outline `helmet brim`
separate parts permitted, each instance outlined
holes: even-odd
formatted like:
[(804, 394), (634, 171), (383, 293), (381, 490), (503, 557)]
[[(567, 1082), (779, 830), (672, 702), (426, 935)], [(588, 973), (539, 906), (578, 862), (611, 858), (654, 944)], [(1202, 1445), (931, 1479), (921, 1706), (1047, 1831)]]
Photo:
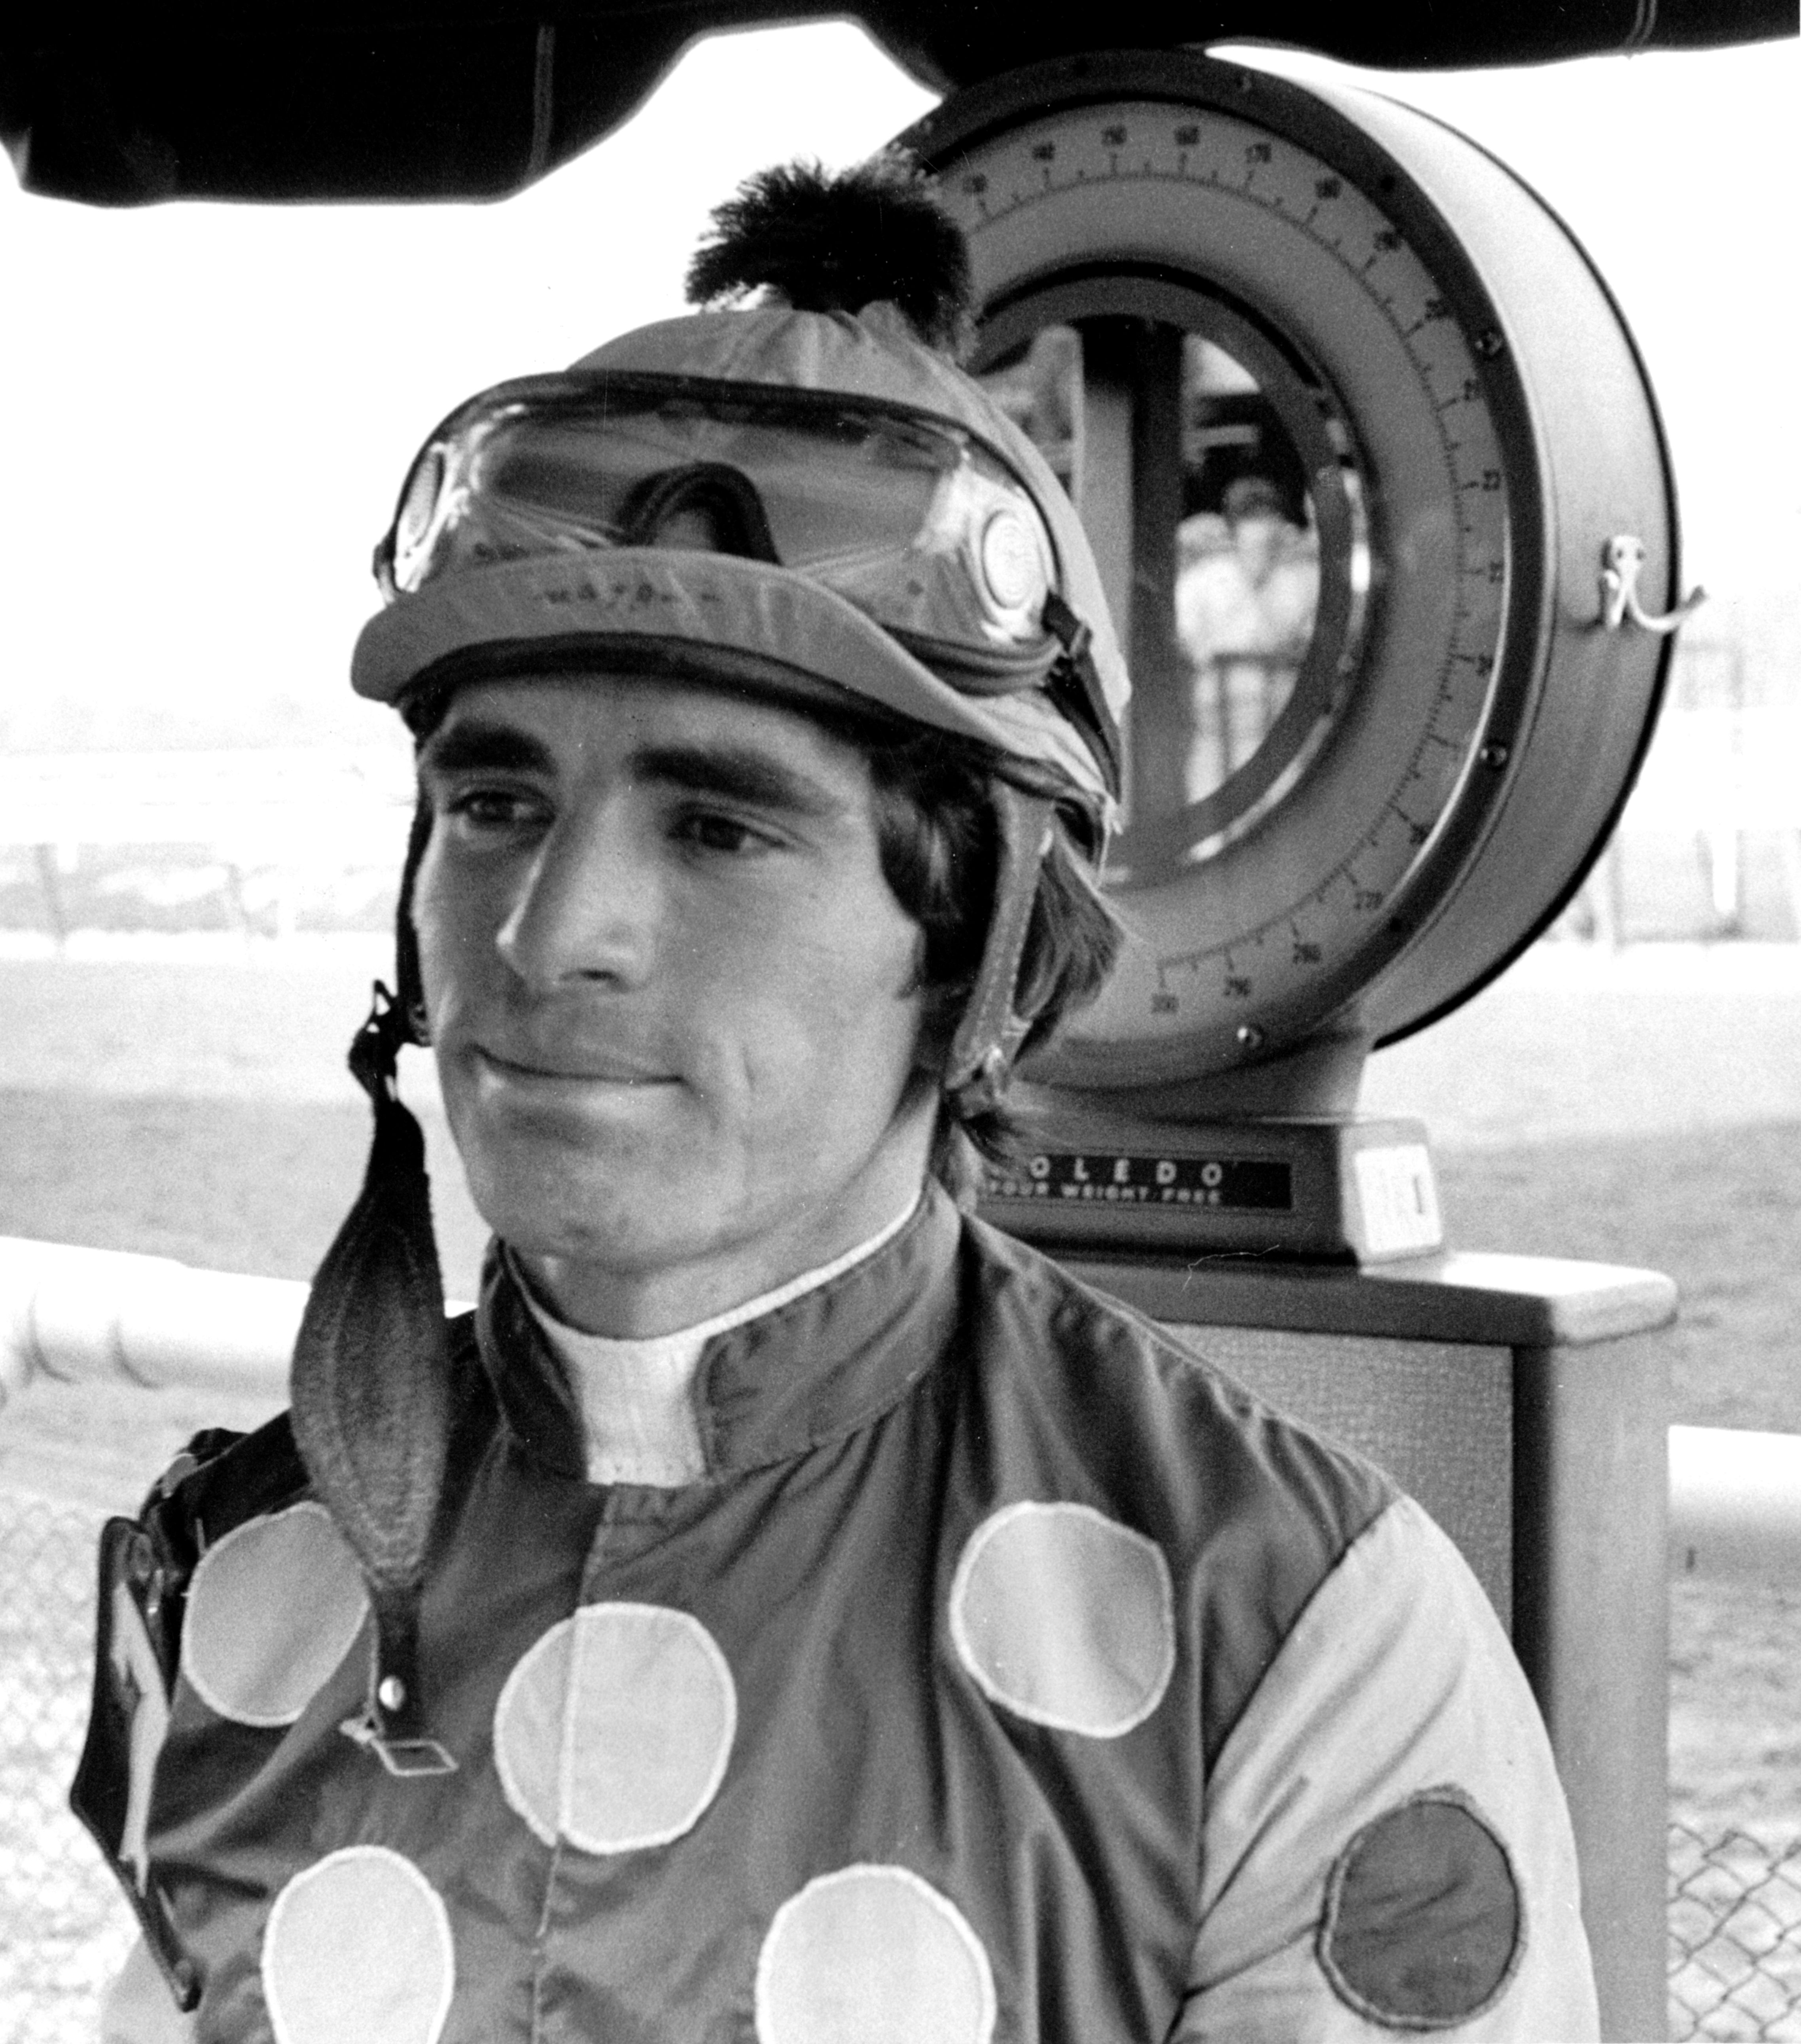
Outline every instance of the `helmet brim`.
[(782, 568), (733, 555), (646, 548), (559, 555), (498, 563), (435, 582), (371, 619), (360, 634), (352, 660), (352, 686), (361, 696), (403, 708), (415, 694), (477, 675), (552, 671), (640, 672), (713, 682), (726, 679), (800, 708), (869, 708), (970, 739), (1038, 770), (1052, 766), (1091, 803), (1107, 799), (1100, 770), (1084, 742), (1035, 685), (979, 697), (955, 690), (847, 600)]

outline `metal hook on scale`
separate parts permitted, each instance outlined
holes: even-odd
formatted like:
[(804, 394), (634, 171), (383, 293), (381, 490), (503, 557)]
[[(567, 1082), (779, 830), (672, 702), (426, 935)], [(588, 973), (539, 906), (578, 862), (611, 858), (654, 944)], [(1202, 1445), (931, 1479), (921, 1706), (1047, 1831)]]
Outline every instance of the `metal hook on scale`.
[(1638, 594), (1638, 579), (1645, 558), (1645, 547), (1635, 535), (1624, 534), (1611, 536), (1604, 544), (1599, 579), (1602, 604), (1602, 625), (1607, 631), (1618, 630), (1627, 620), (1644, 631), (1665, 636), (1675, 632), (1707, 598), (1705, 589), (1698, 586), (1670, 612), (1661, 617), (1650, 616), (1642, 608)]

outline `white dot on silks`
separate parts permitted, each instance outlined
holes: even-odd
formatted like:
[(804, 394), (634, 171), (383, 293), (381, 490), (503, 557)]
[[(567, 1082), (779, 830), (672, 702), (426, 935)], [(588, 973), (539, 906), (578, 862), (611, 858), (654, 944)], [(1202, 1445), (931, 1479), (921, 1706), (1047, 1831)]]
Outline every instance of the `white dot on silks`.
[(495, 1760), (508, 1802), (546, 1845), (561, 1840), (595, 1854), (640, 1850), (670, 1842), (690, 1829), (714, 1799), (727, 1769), (736, 1727), (736, 1691), (728, 1662), (710, 1632), (690, 1614), (659, 1605), (612, 1602), (586, 1607), (551, 1628), (528, 1650), (509, 1675), (495, 1708)]
[(1093, 1738), (1119, 1737), (1150, 1716), (1167, 1689), (1177, 1658), (1173, 1588), (1166, 1559), (1150, 1539), (1085, 1504), (1027, 1501), (1003, 1508), (982, 1523), (968, 1540), (953, 1580), (948, 1612), (953, 1641), (963, 1666), (991, 1700), (1033, 1723)]
[(182, 1670), (195, 1693), (217, 1716), (254, 1727), (278, 1727), (293, 1723), (344, 1658), (367, 1619), (369, 1608), (359, 1565), (324, 1507), (310, 1500), (236, 1527), (201, 1557), (189, 1588), (181, 1650)]
[(781, 1906), (774, 1919), (758, 1958), (754, 2015), (758, 2044), (990, 2044), (996, 2022), (997, 2001), (990, 1961), (979, 1938), (954, 1904), (909, 1869), (893, 1865), (858, 1865), (814, 1879)]
[(438, 2044), (455, 1992), (455, 1954), (447, 1911), (432, 1884), (409, 1860), (384, 1846), (357, 1846), (336, 1851), (290, 1880), (275, 1900), (265, 1930), (261, 1967), (263, 1995), (278, 2044)]

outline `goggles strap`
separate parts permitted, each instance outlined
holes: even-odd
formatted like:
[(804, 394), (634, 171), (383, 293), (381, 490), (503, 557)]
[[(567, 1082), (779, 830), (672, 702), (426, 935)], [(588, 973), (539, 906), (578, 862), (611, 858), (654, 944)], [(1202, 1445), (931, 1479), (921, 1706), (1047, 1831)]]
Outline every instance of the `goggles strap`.
[(685, 513), (705, 520), (712, 533), (712, 550), (780, 565), (780, 559), (762, 499), (751, 480), (739, 470), (720, 463), (695, 463), (655, 473), (637, 488), (627, 509), (620, 543), (628, 548), (659, 545), (666, 524)]
[(1092, 630), (1054, 590), (1046, 596), (1041, 614), (1045, 626), (1059, 642), (1063, 651), (1046, 679), (1045, 691), (1056, 707), (1082, 733), (1102, 770), (1108, 791), (1117, 801), (1123, 788), (1123, 763), (1118, 724), (1108, 703), (1092, 651)]
[(293, 1431), (315, 1491), (363, 1566), (377, 1621), (366, 1719), (347, 1728), (397, 1772), (443, 1771), (454, 1762), (425, 1737), (417, 1658), (417, 1606), (440, 1500), (449, 1438), (465, 1389), (453, 1370), (420, 1126), (395, 1093), (397, 1052), (409, 1035), (405, 1012), (378, 982), (370, 1014), (353, 1041), (348, 1063), (374, 1107), (374, 1135), (362, 1191), (317, 1273), (297, 1337), (290, 1374)]
[(1002, 779), (993, 783), (1000, 852), (995, 907), (977, 977), (950, 1048), (945, 1089), (962, 1117), (993, 1109), (1005, 1093), (1012, 1064), (1035, 1018), (1017, 1013), (1015, 1005), (1020, 962), (1035, 905), (1039, 873), (1050, 847), (1055, 804), (1050, 797), (1023, 793)]

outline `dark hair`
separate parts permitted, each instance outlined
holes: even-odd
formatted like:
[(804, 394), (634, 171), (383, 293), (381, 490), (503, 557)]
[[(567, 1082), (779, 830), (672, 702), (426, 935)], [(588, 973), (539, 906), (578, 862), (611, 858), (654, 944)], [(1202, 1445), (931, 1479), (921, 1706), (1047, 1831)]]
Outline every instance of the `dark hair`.
[[(922, 932), (918, 984), (928, 995), (923, 1047), (927, 1057), (945, 1059), (977, 975), (994, 908), (999, 851), (991, 785), (1001, 773), (1019, 778), (1020, 769), (975, 742), (909, 725), (885, 732), (846, 731), (870, 763), (880, 862), (888, 887)], [(1014, 993), (1016, 1012), (1031, 1018), (1022, 1055), (1047, 1042), (1065, 1018), (1099, 993), (1122, 942), (1119, 920), (1096, 886), (1090, 858), (1077, 845), (1072, 820), (1059, 813), (1039, 878)], [(1002, 1105), (970, 1111), (947, 1094), (941, 1102), (932, 1170), (954, 1195), (965, 1200), (977, 1189), (982, 1158), (997, 1164), (1016, 1160), (1026, 1145), (1019, 1120)]]

